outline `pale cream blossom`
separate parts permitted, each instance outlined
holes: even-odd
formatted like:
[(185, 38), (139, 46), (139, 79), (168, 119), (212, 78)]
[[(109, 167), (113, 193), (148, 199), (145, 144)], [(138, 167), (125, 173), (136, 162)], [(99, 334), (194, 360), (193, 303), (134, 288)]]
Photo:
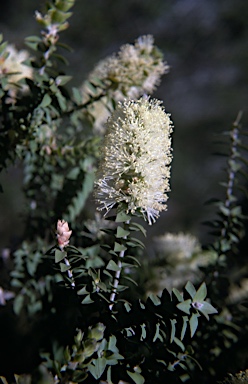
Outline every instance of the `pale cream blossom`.
[(171, 148), (171, 140), (172, 124), (169, 114), (165, 113), (160, 101), (155, 99), (151, 100), (146, 96), (136, 101), (130, 101), (120, 102), (115, 110), (107, 122), (107, 131), (104, 144), (102, 150), (102, 159), (100, 164), (96, 186), (96, 198), (99, 205), (99, 209), (104, 209), (108, 212), (117, 203), (123, 203), (126, 207), (126, 211), (133, 213), (137, 210), (141, 212), (150, 225), (158, 218), (160, 212), (167, 209), (166, 202), (168, 198), (167, 192), (169, 191), (170, 165), (172, 159)]
[(163, 60), (162, 54), (157, 47), (154, 46), (154, 38), (150, 35), (140, 37), (135, 41), (134, 45), (130, 44), (126, 44), (121, 47), (119, 52), (107, 58), (98, 64), (90, 76), (90, 78), (98, 78), (104, 83), (114, 88), (120, 92), (119, 96), (131, 98), (137, 98), (144, 94), (149, 94), (153, 92), (160, 81), (162, 75), (168, 72), (169, 66)]
[(58, 244), (60, 249), (63, 250), (65, 246), (66, 246), (69, 244), (69, 240), (73, 231), (69, 230), (69, 226), (67, 222), (63, 220), (58, 220), (57, 225), (57, 230), (56, 232)]
[[(90, 74), (88, 80), (82, 85), (82, 94), (84, 102), (88, 101), (90, 97), (95, 97), (102, 92), (106, 90), (106, 96), (100, 97), (102, 98), (88, 105), (87, 113), (92, 116), (94, 123), (94, 129), (100, 133), (104, 132), (104, 123), (113, 109), (111, 99), (122, 102), (125, 98), (136, 99), (145, 94), (151, 94), (160, 83), (161, 76), (169, 71), (169, 66), (163, 61), (163, 57), (161, 52), (154, 44), (153, 36), (149, 35), (138, 37), (134, 44), (126, 44), (121, 47), (118, 53), (110, 56), (99, 62), (98, 64)], [(90, 83), (97, 85), (95, 89), (90, 86)]]
[(247, 300), (248, 296), (248, 278), (241, 278), (237, 286), (237, 284), (231, 284), (229, 296), (228, 295), (227, 302), (230, 304), (236, 304), (239, 302)]
[(168, 262), (173, 261), (175, 264), (175, 261), (183, 260), (192, 258), (193, 255), (200, 252), (201, 248), (199, 241), (196, 237), (189, 233), (185, 233), (181, 232), (177, 233), (170, 233), (168, 232), (163, 235), (155, 237), (154, 240), (154, 244), (155, 252), (158, 253), (167, 259)]
[(29, 59), (29, 54), (26, 50), (22, 50), (18, 51), (14, 45), (8, 44), (0, 55), (0, 75), (8, 75), (8, 81), (5, 87), (5, 89), (9, 91), (10, 97), (15, 98), (17, 91), (19, 90), (23, 92), (27, 91), (27, 85), (22, 84), (18, 87), (16, 84), (21, 80), (25, 78), (33, 78), (33, 71), (31, 67), (24, 64), (25, 60)]
[(185, 233), (181, 232), (177, 233), (172, 233), (168, 232), (163, 235), (154, 237), (152, 244), (152, 248), (154, 257), (150, 262), (145, 273), (147, 276), (145, 286), (147, 293), (161, 294), (164, 288), (171, 290), (174, 288), (181, 289), (189, 280), (194, 284), (198, 284), (204, 277), (201, 267), (205, 267), (215, 263), (218, 257), (217, 253), (213, 250), (204, 250), (201, 245), (197, 237), (189, 233)]

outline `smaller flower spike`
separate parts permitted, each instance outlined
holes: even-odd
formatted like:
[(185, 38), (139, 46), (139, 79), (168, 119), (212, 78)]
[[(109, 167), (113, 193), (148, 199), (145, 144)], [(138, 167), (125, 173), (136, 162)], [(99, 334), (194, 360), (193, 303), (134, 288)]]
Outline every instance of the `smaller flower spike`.
[(4, 89), (9, 91), (9, 95), (12, 99), (10, 100), (14, 101), (18, 90), (24, 93), (29, 89), (25, 84), (16, 84), (21, 80), (27, 78), (32, 79), (33, 75), (33, 69), (29, 66), (25, 64), (25, 61), (29, 59), (29, 55), (28, 51), (24, 50), (18, 51), (13, 44), (7, 44), (5, 48), (0, 50), (0, 77), (6, 75), (8, 80), (4, 87)]
[(66, 246), (69, 244), (69, 240), (72, 233), (72, 231), (70, 230), (67, 222), (63, 220), (58, 220), (57, 225), (57, 231), (56, 231), (58, 243), (60, 249), (63, 250), (65, 246)]
[(172, 157), (171, 150), (171, 141), (172, 123), (170, 119), (170, 115), (166, 113), (158, 100), (151, 100), (147, 97), (143, 97), (136, 101), (130, 101), (120, 102), (115, 110), (107, 122), (107, 128), (98, 175), (98, 179), (96, 182), (96, 197), (100, 210), (104, 209), (108, 212), (116, 204), (124, 204), (127, 212), (133, 213), (137, 210), (143, 214), (144, 218), (150, 224), (154, 223), (159, 216), (159, 212), (167, 209), (166, 202), (168, 198), (167, 193), (170, 189), (169, 185), (170, 171), (170, 165)]

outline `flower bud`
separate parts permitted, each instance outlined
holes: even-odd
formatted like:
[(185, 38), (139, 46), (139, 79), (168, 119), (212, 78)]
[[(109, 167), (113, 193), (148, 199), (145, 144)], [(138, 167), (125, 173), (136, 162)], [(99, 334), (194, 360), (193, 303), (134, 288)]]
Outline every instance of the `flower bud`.
[(56, 233), (59, 247), (61, 250), (65, 249), (63, 248), (69, 244), (69, 241), (72, 231), (70, 230), (67, 222), (63, 220), (58, 220), (57, 225), (57, 229)]

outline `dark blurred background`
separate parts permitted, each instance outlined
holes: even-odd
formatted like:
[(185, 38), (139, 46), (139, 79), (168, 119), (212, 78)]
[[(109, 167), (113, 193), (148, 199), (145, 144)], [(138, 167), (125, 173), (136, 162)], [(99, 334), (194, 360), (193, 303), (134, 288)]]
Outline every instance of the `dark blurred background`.
[[(162, 51), (166, 60), (171, 68), (169, 74), (163, 77), (163, 81), (153, 96), (163, 100), (166, 110), (171, 113), (175, 128), (173, 137), (174, 157), (172, 167), (171, 190), (167, 212), (163, 213), (162, 218), (150, 230), (150, 234), (161, 234), (167, 231), (174, 232), (181, 231), (190, 232), (199, 237), (202, 242), (208, 241), (207, 230), (201, 223), (213, 217), (213, 209), (203, 205), (210, 197), (221, 197), (223, 192), (218, 183), (226, 179), (223, 172), (224, 160), (212, 154), (218, 149), (214, 143), (219, 133), (229, 128), (236, 117), (239, 110), (244, 110), (243, 125), (247, 127), (248, 77), (248, 2), (243, 0), (114, 0), (77, 0), (69, 29), (61, 34), (61, 40), (73, 47), (73, 52), (65, 54), (71, 64), (68, 72), (74, 76), (73, 85), (80, 85), (94, 65), (101, 59), (119, 49), (120, 45), (133, 42), (139, 35), (152, 34), (155, 39), (155, 43)], [(24, 37), (40, 33), (34, 17), (35, 10), (42, 10), (45, 0), (9, 0), (0, 2), (0, 30), (4, 35), (4, 39), (15, 44), (18, 49), (24, 48)], [(21, 231), (21, 218), (20, 213), (25, 205), (21, 191), (22, 169), (12, 168), (3, 178), (5, 194), (0, 196), (0, 246), (9, 245)]]

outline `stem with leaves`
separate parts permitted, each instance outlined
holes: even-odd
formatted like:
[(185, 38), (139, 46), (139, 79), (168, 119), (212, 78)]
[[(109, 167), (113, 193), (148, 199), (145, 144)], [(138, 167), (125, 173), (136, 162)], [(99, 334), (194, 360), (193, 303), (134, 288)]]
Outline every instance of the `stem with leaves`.
[[(116, 264), (112, 259), (109, 264), (106, 268), (116, 272), (115, 273), (110, 296), (110, 300), (109, 309), (112, 311), (118, 291), (120, 279), (122, 277), (126, 280), (130, 281), (131, 283), (136, 284), (134, 280), (128, 275), (122, 276), (123, 266), (127, 267), (128, 270), (140, 266), (140, 264), (136, 257), (125, 254), (125, 253), (128, 248), (139, 247), (144, 248), (144, 244), (137, 238), (132, 236), (132, 232), (141, 232), (145, 237), (146, 232), (142, 225), (131, 221), (131, 215), (127, 215), (124, 210), (120, 207), (117, 211), (117, 215), (115, 221), (118, 225), (116, 231), (115, 237), (116, 239), (113, 252), (112, 253), (117, 259)], [(123, 260), (125, 256), (125, 264)]]
[(115, 274), (114, 280), (112, 294), (111, 292), (110, 298), (111, 304), (109, 305), (109, 309), (112, 310), (114, 305), (115, 298), (117, 293), (117, 289), (118, 287), (121, 274), (122, 268), (122, 261), (124, 257), (125, 253), (125, 250), (122, 250), (119, 255), (118, 264), (117, 262), (118, 269)]
[(73, 275), (71, 266), (69, 261), (67, 257), (65, 257), (64, 260), (65, 263), (69, 268), (67, 272), (68, 277), (71, 283), (71, 286), (74, 290), (75, 286), (75, 281)]
[[(234, 188), (235, 184), (236, 176), (240, 168), (240, 164), (238, 162), (240, 156), (238, 148), (240, 141), (239, 136), (239, 132), (241, 127), (240, 122), (242, 116), (242, 112), (239, 112), (237, 118), (233, 124), (233, 128), (230, 133), (231, 145), (231, 152), (228, 163), (229, 167), (228, 168), (228, 180), (226, 190), (226, 199), (224, 203), (224, 207), (229, 211), (231, 207), (234, 200)], [(225, 223), (221, 231), (221, 238), (225, 239), (228, 231), (229, 223)], [(227, 221), (229, 221), (229, 217), (227, 217)]]

